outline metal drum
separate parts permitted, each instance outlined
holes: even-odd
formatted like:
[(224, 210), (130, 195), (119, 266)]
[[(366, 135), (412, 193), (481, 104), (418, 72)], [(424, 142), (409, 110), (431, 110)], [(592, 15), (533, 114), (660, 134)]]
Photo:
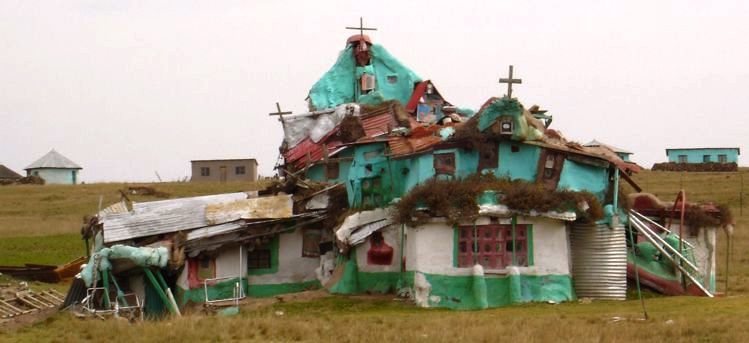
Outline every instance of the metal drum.
[(585, 224), (573, 224), (570, 233), (573, 281), (578, 298), (585, 298), (619, 300), (625, 300), (627, 287), (627, 251), (624, 227), (617, 227), (612, 229), (605, 225)]

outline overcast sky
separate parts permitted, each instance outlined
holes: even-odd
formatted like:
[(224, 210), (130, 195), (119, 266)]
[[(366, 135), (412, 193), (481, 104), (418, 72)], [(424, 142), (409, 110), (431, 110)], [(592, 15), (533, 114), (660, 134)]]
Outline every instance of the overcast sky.
[(0, 0), (0, 163), (19, 171), (53, 148), (84, 167), (81, 176), (84, 181), (155, 181), (155, 170), (167, 181), (190, 176), (190, 159), (257, 157), (262, 175), (271, 175), (282, 137), (281, 125), (267, 114), (278, 100), (286, 111), (305, 112), (307, 91), (333, 63), (351, 32), (343, 28), (357, 25), (360, 17), (379, 30), (370, 36), (423, 78), (433, 80), (441, 93), (453, 104), (476, 109), (488, 98), (506, 92), (497, 82), (511, 63), (523, 83), (512, 92), (528, 107), (537, 103), (555, 117), (552, 125), (569, 139), (584, 143), (594, 138), (635, 152), (634, 160), (649, 168), (652, 163), (665, 160), (665, 148), (723, 146), (749, 148), (749, 44), (749, 2), (745, 1), (609, 1), (494, 1), (490, 2), (384, 1), (142, 1), (110, 0), (72, 1)]

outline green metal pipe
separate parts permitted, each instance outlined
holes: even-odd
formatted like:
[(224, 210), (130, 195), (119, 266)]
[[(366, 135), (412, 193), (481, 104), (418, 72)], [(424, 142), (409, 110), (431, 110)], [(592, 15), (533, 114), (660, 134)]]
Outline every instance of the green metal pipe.
[(155, 275), (156, 275), (158, 280), (163, 288), (165, 290), (169, 288), (160, 270), (156, 270)]
[(628, 221), (629, 233), (632, 250), (634, 270), (635, 278), (637, 287), (638, 297), (641, 303), (642, 308), (645, 320), (648, 320), (648, 316), (645, 305), (644, 300), (641, 293), (641, 288), (639, 279), (639, 275), (637, 263), (636, 246), (636, 241), (635, 241), (632, 229), (632, 221), (630, 216)]
[(102, 280), (104, 291), (104, 304), (107, 309), (111, 308), (111, 304), (109, 296), (109, 279), (108, 275), (109, 270), (101, 272), (102, 276)]
[(517, 265), (516, 258), (516, 234), (517, 216), (513, 214), (511, 221), (511, 226), (512, 248), (512, 265), (515, 266)]
[(125, 306), (129, 306), (126, 299), (125, 298), (124, 293), (121, 289), (113, 274), (111, 274), (111, 271), (107, 271), (110, 275), (112, 283), (114, 284), (117, 291), (117, 298), (122, 300)]
[(144, 272), (146, 276), (149, 280), (157, 292), (162, 301), (166, 306), (172, 314), (176, 314), (176, 310), (172, 306), (172, 304), (165, 293), (165, 292), (161, 287), (155, 276), (149, 268), (144, 268)]
[(473, 242), (474, 240), (473, 249), (473, 263), (474, 265), (478, 263), (478, 247), (477, 230), (476, 225), (474, 220), (473, 225)]

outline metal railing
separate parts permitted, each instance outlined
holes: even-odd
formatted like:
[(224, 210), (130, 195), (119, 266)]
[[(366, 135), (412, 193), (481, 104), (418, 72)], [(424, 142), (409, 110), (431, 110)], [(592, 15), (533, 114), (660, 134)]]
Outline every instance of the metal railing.
[(629, 218), (631, 223), (638, 231), (643, 236), (665, 257), (685, 276), (703, 292), (707, 297), (713, 297), (713, 295), (696, 279), (692, 276), (686, 268), (680, 264), (677, 260), (684, 262), (688, 266), (695, 272), (699, 273), (699, 269), (677, 250), (671, 246), (641, 220), (637, 217), (642, 215), (631, 209)]
[[(223, 277), (217, 278), (205, 279), (203, 283), (204, 285), (205, 303), (212, 303), (225, 301), (232, 300), (237, 301), (241, 299), (245, 298), (241, 275), (239, 276), (233, 276)], [(216, 283), (220, 280), (230, 280), (232, 279), (239, 279), (234, 285), (233, 296), (228, 298), (210, 299), (208, 289), (209, 283), (212, 284)]]

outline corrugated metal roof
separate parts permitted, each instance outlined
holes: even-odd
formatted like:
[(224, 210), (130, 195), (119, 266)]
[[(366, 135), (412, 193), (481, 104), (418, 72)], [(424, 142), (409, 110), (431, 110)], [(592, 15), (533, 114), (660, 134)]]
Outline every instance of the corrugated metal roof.
[(610, 149), (614, 152), (616, 153), (633, 154), (633, 153), (624, 149), (620, 148), (607, 144), (601, 142), (594, 139), (590, 142), (587, 143), (583, 146), (588, 147), (605, 147)]
[(45, 155), (31, 164), (25, 168), (25, 170), (43, 168), (73, 169), (81, 169), (83, 168), (70, 160), (53, 149)]
[(206, 196), (138, 203), (134, 203), (132, 211), (125, 213), (113, 213), (105, 214), (99, 219), (103, 226), (104, 243), (116, 242), (136, 238), (209, 226), (205, 216), (206, 205), (223, 203), (246, 199), (249, 195), (241, 192)]
[(399, 127), (393, 115), (388, 111), (383, 111), (383, 113), (373, 114), (375, 115), (369, 115), (365, 117), (361, 117), (362, 126), (365, 132), (366, 137), (376, 137), (387, 133), (394, 128)]
[(244, 227), (241, 222), (233, 222), (210, 226), (205, 227), (196, 229), (188, 233), (186, 240), (188, 242), (197, 240), (209, 237), (220, 235), (232, 232), (240, 229)]
[(342, 145), (342, 141), (335, 139), (328, 139), (338, 132), (338, 128), (336, 128), (318, 143), (314, 143), (310, 138), (307, 138), (295, 146), (284, 153), (284, 158), (286, 163), (294, 165), (298, 170), (302, 168), (308, 163), (314, 163), (324, 158), (324, 147), (326, 145), (329, 153), (333, 151), (337, 148)]
[(426, 136), (422, 137), (418, 137), (414, 138), (410, 137), (393, 137), (388, 140), (388, 144), (391, 151), (392, 155), (396, 156), (401, 155), (406, 155), (427, 150), (438, 144), (443, 140), (438, 136)]
[(101, 218), (111, 214), (125, 213), (129, 212), (129, 211), (126, 204), (123, 199), (123, 201), (118, 202), (111, 205), (101, 210), (98, 215)]
[(293, 215), (293, 203), (291, 195), (282, 194), (280, 195), (238, 200), (231, 202), (216, 204), (208, 204), (205, 208), (205, 217), (207, 222), (212, 225), (243, 219), (259, 219), (288, 218)]

